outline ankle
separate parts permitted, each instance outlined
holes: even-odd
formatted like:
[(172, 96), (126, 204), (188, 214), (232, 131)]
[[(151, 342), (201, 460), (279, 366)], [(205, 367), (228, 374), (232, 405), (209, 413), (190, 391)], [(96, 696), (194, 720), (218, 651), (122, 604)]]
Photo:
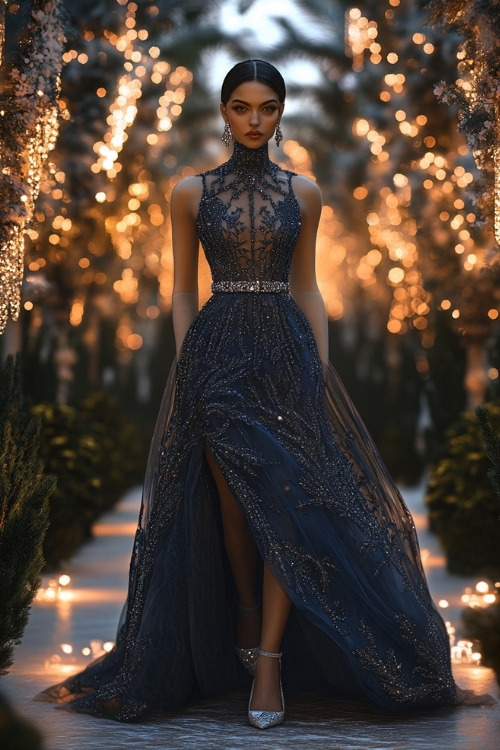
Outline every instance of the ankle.
[(283, 653), (276, 650), (271, 651), (269, 650), (263, 649), (261, 645), (258, 650), (258, 655), (261, 656), (269, 658), (277, 659), (281, 661), (282, 654)]

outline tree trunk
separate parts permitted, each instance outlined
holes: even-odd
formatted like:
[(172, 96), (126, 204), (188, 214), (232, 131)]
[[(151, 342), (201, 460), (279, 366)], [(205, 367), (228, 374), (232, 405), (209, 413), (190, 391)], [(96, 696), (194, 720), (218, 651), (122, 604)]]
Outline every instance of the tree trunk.
[(487, 384), (486, 361), (486, 349), (484, 340), (479, 341), (474, 340), (465, 343), (466, 357), (466, 370), (464, 380), (464, 386), (467, 398), (466, 407), (467, 411), (473, 412), (477, 406), (484, 404), (486, 393)]

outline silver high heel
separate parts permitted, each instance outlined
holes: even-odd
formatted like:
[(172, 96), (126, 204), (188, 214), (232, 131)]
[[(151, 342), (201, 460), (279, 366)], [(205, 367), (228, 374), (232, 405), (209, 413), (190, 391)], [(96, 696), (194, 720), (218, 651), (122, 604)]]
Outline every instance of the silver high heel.
[(281, 653), (272, 653), (258, 649), (256, 654), (279, 659), (280, 679), (280, 687), (282, 711), (252, 710), (250, 708), (252, 702), (255, 679), (252, 687), (249, 702), (248, 715), (248, 719), (251, 726), (261, 729), (268, 729), (282, 724), (284, 720), (285, 708), (284, 699), (281, 681)]
[[(241, 648), (235, 645), (235, 649), (239, 659), (242, 664), (252, 676), (254, 676), (256, 663), (259, 650), (259, 646), (248, 648)], [(237, 599), (236, 601), (238, 608), (246, 612), (252, 612), (257, 610), (260, 606), (260, 602), (251, 607), (243, 606)]]

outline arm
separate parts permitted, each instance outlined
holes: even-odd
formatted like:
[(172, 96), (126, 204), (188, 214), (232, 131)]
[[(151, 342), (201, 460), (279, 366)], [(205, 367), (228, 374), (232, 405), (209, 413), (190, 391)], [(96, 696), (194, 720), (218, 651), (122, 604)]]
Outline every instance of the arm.
[(291, 295), (306, 316), (312, 328), (320, 358), (324, 362), (328, 362), (328, 329), (326, 312), (324, 302), (317, 285), (315, 266), (316, 242), (317, 230), (321, 213), (321, 194), (316, 184), (304, 176), (295, 176), (293, 180), (294, 191), (300, 206), (302, 224), (300, 234), (294, 252), (290, 276), (290, 283)]
[(199, 240), (196, 228), (196, 217), (202, 190), (202, 184), (199, 177), (189, 177), (182, 180), (174, 187), (171, 198), (172, 241), (174, 265), (174, 279), (172, 301), (172, 316), (177, 356), (179, 357), (185, 336), (198, 311), (198, 262)]

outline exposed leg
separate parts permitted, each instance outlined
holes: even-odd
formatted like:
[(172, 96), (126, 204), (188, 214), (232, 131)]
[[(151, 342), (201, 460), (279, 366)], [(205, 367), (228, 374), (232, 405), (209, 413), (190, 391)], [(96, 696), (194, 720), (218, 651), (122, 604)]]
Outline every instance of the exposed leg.
[[(276, 653), (280, 652), (282, 638), (290, 610), (291, 604), (290, 600), (266, 565), (264, 569), (261, 650)], [(279, 659), (259, 655), (257, 660), (251, 710), (259, 710), (278, 711), (282, 710), (280, 684)]]
[(238, 600), (244, 609), (238, 606), (237, 613), (236, 637), (237, 645), (241, 648), (252, 648), (258, 645), (260, 638), (261, 614), (259, 609), (247, 610), (253, 608), (257, 602), (256, 572), (257, 568), (257, 548), (247, 522), (210, 450), (205, 447), (205, 455), (219, 494), (225, 545), (233, 578), (237, 592)]
[[(239, 601), (244, 607), (253, 607), (257, 601), (256, 573), (257, 565), (257, 548), (245, 518), (234, 497), (212, 453), (206, 447), (205, 454), (219, 493), (225, 544)], [(247, 612), (238, 607), (237, 636), (237, 645), (243, 648), (250, 648), (258, 645), (260, 635), (260, 649), (273, 653), (280, 652), (281, 642), (291, 606), (291, 602), (267, 566), (264, 564), (262, 614), (262, 629), (260, 611)], [(282, 711), (280, 684), (280, 671), (278, 659), (260, 655), (257, 660), (251, 710)]]

